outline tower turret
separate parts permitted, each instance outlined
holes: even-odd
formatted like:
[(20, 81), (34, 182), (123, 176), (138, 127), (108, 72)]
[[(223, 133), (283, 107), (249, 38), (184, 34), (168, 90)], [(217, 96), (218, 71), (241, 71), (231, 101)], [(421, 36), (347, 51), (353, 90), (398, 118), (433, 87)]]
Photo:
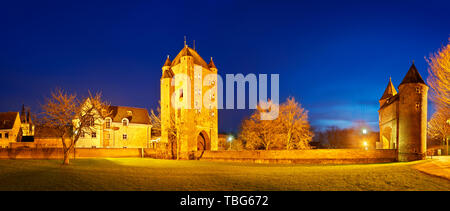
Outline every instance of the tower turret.
[(217, 72), (217, 69), (213, 61), (213, 60), (212, 56), (208, 65), (209, 69), (212, 71)]
[(423, 80), (413, 62), (405, 77), (399, 86), (399, 97), (400, 95), (399, 104), (399, 138), (398, 157), (399, 161), (410, 161), (424, 159), (426, 155), (426, 142), (427, 120), (427, 99), (428, 87)]
[(391, 78), (389, 78), (389, 81), (387, 86), (382, 96), (379, 101), (380, 105), (380, 107), (390, 98), (396, 95), (397, 93), (397, 92), (393, 84), (392, 83)]
[[(162, 75), (160, 85), (160, 95), (161, 123), (162, 125), (166, 125), (170, 124), (170, 117), (172, 112), (171, 101), (170, 103), (171, 94), (173, 91), (173, 86), (171, 86), (171, 81), (174, 75), (173, 70), (172, 72), (171, 65), (172, 63), (168, 55), (166, 60), (162, 68)], [(168, 143), (168, 139), (169, 135), (168, 127), (162, 127), (161, 130), (161, 141), (164, 143)]]

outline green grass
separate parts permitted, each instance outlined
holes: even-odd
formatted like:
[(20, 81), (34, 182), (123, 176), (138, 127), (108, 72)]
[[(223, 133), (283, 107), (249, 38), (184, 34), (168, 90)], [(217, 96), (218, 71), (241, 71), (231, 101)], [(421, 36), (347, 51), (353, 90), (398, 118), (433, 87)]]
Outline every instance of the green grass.
[(405, 163), (371, 164), (349, 165), (295, 165), (234, 163), (203, 161), (183, 161), (128, 158), (124, 159), (82, 159), (72, 160), (70, 166), (62, 166), (60, 160), (0, 160), (0, 190), (446, 190), (450, 190), (450, 181), (440, 178), (426, 175), (410, 167), (419, 162)]

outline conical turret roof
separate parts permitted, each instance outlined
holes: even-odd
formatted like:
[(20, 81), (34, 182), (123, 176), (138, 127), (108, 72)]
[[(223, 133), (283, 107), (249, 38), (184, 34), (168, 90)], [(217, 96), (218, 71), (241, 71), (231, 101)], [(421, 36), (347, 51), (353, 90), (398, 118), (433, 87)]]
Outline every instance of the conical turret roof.
[(423, 80), (414, 64), (415, 63), (413, 63), (410, 68), (403, 80), (400, 84), (401, 85), (407, 83), (420, 83), (425, 84), (424, 80)]
[(397, 92), (393, 84), (392, 83), (391, 78), (389, 78), (389, 81), (387, 86), (380, 100), (382, 99), (386, 99), (391, 97), (397, 94)]
[(169, 55), (168, 55), (166, 60), (163, 66), (163, 67), (167, 66), (171, 66), (172, 63), (170, 59), (169, 60)]
[(209, 68), (213, 68), (217, 69), (213, 61), (213, 59), (211, 56), (210, 63), (208, 64)]
[(163, 72), (162, 78), (173, 78), (174, 74), (171, 68), (168, 69), (164, 71)]

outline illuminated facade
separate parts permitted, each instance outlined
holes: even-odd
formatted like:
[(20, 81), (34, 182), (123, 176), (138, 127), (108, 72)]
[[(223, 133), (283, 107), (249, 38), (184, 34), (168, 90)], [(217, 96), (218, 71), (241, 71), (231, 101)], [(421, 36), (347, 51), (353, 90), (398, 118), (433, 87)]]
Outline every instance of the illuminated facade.
[(10, 144), (19, 142), (21, 138), (21, 123), (20, 119), (19, 112), (0, 112), (0, 147), (2, 148), (6, 148), (10, 147)]
[(383, 95), (379, 101), (380, 105), (379, 114), (380, 140), (377, 144), (377, 149), (398, 149), (398, 161), (408, 161), (424, 159), (426, 155), (426, 142), (427, 120), (427, 97), (428, 87), (423, 80), (416, 68), (414, 64), (412, 65), (398, 88), (398, 94), (390, 79), (386, 89)]
[[(97, 119), (94, 125), (94, 131), (90, 131), (82, 132), (78, 141), (77, 142), (76, 147), (81, 148), (148, 148), (151, 137), (151, 129), (152, 127), (147, 109), (121, 106), (109, 106), (109, 115), (106, 117), (101, 119)], [(78, 120), (74, 120), (75, 124)]]
[(168, 57), (162, 68), (161, 87), (161, 142), (169, 144), (178, 141), (180, 144), (179, 149), (181, 158), (186, 159), (191, 159), (195, 158), (195, 152), (206, 150), (218, 150), (218, 128), (217, 105), (217, 69), (212, 59), (207, 64), (194, 49), (190, 48), (185, 44), (184, 48), (180, 52), (172, 61)]

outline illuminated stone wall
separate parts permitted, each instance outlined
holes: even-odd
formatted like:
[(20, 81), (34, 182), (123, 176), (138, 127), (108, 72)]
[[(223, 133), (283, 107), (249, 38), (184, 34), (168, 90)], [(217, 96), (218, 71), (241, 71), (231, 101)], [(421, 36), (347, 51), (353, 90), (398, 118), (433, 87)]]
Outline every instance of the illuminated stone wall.
[(397, 160), (397, 155), (396, 150), (373, 150), (351, 149), (318, 149), (314, 150), (270, 150), (266, 151), (262, 150), (244, 151), (208, 151), (204, 153), (202, 160), (229, 161), (244, 162), (267, 163), (294, 163), (317, 164), (339, 164), (362, 163), (371, 163), (394, 162)]

